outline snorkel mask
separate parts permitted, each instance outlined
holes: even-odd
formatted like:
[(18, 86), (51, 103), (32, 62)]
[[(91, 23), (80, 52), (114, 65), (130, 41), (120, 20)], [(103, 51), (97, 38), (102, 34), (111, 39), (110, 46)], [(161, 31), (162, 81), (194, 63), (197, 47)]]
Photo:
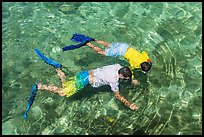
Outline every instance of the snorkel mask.
[[(142, 63), (141, 64), (141, 69), (144, 74), (148, 73), (146, 72), (152, 72), (150, 71), (152, 66), (152, 62), (144, 62)], [(149, 61), (149, 60), (148, 59), (148, 61)]]

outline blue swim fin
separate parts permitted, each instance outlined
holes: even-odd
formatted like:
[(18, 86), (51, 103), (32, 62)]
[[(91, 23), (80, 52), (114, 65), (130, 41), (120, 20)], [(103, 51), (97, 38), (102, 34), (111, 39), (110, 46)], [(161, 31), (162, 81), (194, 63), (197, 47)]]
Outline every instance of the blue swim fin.
[(63, 51), (76, 49), (81, 47), (85, 45), (87, 45), (85, 44), (91, 41), (95, 41), (96, 40), (92, 38), (81, 34), (76, 33), (74, 34), (73, 35), (71, 39), (71, 41), (78, 42), (80, 42), (80, 44), (76, 45), (72, 45), (63, 47), (62, 50)]
[(72, 41), (77, 42), (87, 42), (94, 41), (96, 40), (92, 38), (81, 34), (76, 33), (72, 35), (74, 36), (71, 38)]
[(24, 113), (24, 118), (27, 119), (27, 114), (31, 107), (34, 102), (35, 97), (37, 93), (38, 87), (37, 89), (37, 84), (33, 84), (35, 85), (33, 86), (31, 96), (29, 97), (27, 107), (25, 112)]
[(61, 68), (62, 66), (62, 65), (55, 61), (50, 58), (48, 58), (43, 54), (36, 48), (35, 49), (35, 50), (39, 57), (48, 64), (54, 66), (56, 68)]
[(62, 48), (63, 51), (76, 49), (81, 47), (87, 44), (85, 43), (87, 42), (85, 42), (75, 45), (66, 46)]

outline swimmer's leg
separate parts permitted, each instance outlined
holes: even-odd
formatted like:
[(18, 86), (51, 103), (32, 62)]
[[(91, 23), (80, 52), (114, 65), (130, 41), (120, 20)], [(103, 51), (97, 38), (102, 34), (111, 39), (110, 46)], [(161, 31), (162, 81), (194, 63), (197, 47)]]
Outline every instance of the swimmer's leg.
[(62, 87), (64, 87), (64, 83), (66, 80), (66, 76), (64, 72), (59, 68), (57, 68), (56, 71), (57, 71), (57, 75), (58, 75), (61, 81), (62, 85)]
[(93, 41), (96, 42), (98, 44), (100, 44), (106, 47), (110, 47), (110, 43), (104, 41), (98, 40)]
[(57, 93), (61, 96), (65, 96), (65, 94), (63, 92), (62, 88), (57, 87), (57, 86), (52, 85), (46, 86), (48, 85), (44, 85), (40, 83), (38, 83), (37, 86), (39, 90), (43, 90), (50, 91), (56, 93)]
[(93, 45), (92, 43), (86, 43), (87, 46), (91, 48), (98, 53), (102, 55), (105, 55), (105, 51), (98, 47)]

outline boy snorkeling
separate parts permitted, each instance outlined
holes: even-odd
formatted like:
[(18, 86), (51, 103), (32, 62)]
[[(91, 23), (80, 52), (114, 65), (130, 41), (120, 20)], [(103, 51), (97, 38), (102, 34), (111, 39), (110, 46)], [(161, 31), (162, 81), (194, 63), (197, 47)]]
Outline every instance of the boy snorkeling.
[(28, 103), (24, 116), (25, 120), (27, 117), (27, 113), (31, 107), (34, 101), (34, 99), (38, 90), (44, 90), (56, 93), (60, 95), (61, 96), (66, 96), (68, 97), (74, 94), (78, 91), (89, 85), (90, 85), (95, 88), (105, 85), (109, 85), (114, 93), (115, 97), (122, 102), (132, 110), (135, 110), (139, 108), (133, 103), (132, 103), (123, 97), (119, 92), (119, 80), (131, 80), (132, 74), (131, 70), (127, 67), (123, 67), (119, 64), (114, 64), (91, 70), (86, 70), (76, 74), (76, 75), (71, 77), (66, 80), (66, 77), (64, 73), (61, 69), (62, 65), (51, 59), (45, 56), (37, 49), (35, 49), (35, 50), (39, 57), (43, 60), (48, 64), (51, 65), (56, 68), (57, 74), (59, 77), (61, 81), (62, 85), (62, 87), (58, 87), (53, 85), (43, 85), (42, 83), (38, 83), (34, 84), (32, 93), (28, 101)]
[[(81, 42), (80, 44), (76, 45), (67, 46), (62, 48), (63, 51), (70, 50), (82, 47), (82, 46), (86, 45), (91, 48), (98, 53), (102, 55), (113, 57), (120, 57), (122, 56), (129, 62), (131, 71), (133, 72), (134, 69), (140, 68), (143, 73), (145, 73), (149, 72), (152, 66), (152, 63), (149, 58), (146, 52), (142, 50), (141, 54), (138, 50), (134, 49), (131, 47), (126, 43), (109, 43), (104, 41), (98, 40), (79, 34), (75, 33), (77, 34), (73, 34), (73, 38), (72, 36), (71, 40), (77, 42)], [(91, 41), (95, 42), (95, 43), (103, 45), (103, 46), (107, 48), (104, 50), (92, 44)], [(139, 83), (139, 81), (134, 79), (135, 80), (131, 79), (133, 80), (131, 81), (135, 84)], [(134, 75), (131, 77), (134, 78)]]

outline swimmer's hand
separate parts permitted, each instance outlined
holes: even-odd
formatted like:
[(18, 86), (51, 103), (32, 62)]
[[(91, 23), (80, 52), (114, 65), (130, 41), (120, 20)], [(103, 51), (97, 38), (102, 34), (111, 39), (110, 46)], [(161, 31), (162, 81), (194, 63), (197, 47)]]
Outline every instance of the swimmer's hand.
[(140, 85), (140, 81), (135, 79), (132, 79), (131, 83), (135, 85)]
[(139, 108), (134, 104), (133, 103), (128, 107), (132, 110), (137, 110)]

